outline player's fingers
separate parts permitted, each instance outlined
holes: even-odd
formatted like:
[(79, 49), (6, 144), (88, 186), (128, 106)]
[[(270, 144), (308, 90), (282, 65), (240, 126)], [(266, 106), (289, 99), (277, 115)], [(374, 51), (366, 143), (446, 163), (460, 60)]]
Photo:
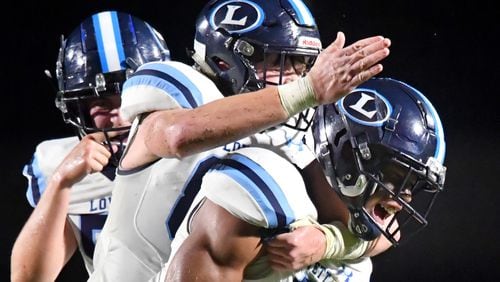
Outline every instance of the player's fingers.
[(377, 64), (377, 65), (371, 67), (367, 70), (362, 71), (357, 74), (353, 79), (353, 83), (354, 85), (358, 85), (366, 81), (380, 73), (383, 69), (383, 67), (381, 64)]
[(389, 39), (384, 39), (384, 40), (376, 42), (365, 47), (352, 54), (350, 57), (350, 62), (352, 65), (359, 64), (355, 67), (359, 67), (356, 69), (363, 69), (371, 67), (374, 64), (378, 62), (388, 56), (390, 52), (389, 49), (390, 44), (391, 44)]
[(272, 269), (276, 270), (277, 271), (283, 271), (287, 270), (291, 268), (289, 264), (284, 263), (281, 261), (274, 261), (268, 260), (268, 262)]
[(101, 145), (100, 144), (101, 148), (99, 148), (99, 152), (95, 152), (92, 156), (93, 159), (98, 162), (104, 165), (105, 166), (109, 161), (110, 156), (111, 158), (111, 153), (107, 150), (109, 149), (103, 148), (105, 147)]
[[(383, 43), (385, 38), (382, 36), (374, 36), (368, 38), (362, 39), (344, 48), (343, 51), (345, 56), (350, 56), (361, 50), (366, 47), (377, 43), (387, 44), (388, 42)], [(378, 44), (374, 46), (378, 46), (380, 49), (380, 44)]]
[(290, 233), (283, 233), (278, 235), (271, 240), (270, 239), (267, 243), (268, 246), (276, 248), (285, 248), (289, 249), (290, 248), (290, 244), (289, 240), (288, 240), (290, 236), (288, 234)]
[(354, 87), (376, 75), (383, 70), (382, 64), (378, 63), (383, 59), (388, 56), (390, 52), (388, 48), (384, 48), (360, 59), (352, 64), (348, 73), (347, 77), (350, 82), (351, 86)]
[(332, 43), (324, 49), (322, 53), (329, 53), (334, 52), (343, 48), (345, 44), (345, 37), (344, 33), (339, 31), (337, 34), (337, 37), (333, 43)]
[(102, 170), (107, 163), (107, 160), (105, 164), (102, 163), (102, 162), (95, 160), (97, 159), (93, 159), (88, 162), (87, 172), (88, 174), (102, 171)]
[(380, 73), (383, 69), (383, 65), (377, 62), (388, 56), (389, 53), (388, 48), (375, 53), (355, 63), (351, 68), (349, 75), (353, 81), (353, 85), (357, 85), (363, 82)]
[(267, 256), (268, 262), (272, 265), (274, 265), (279, 268), (284, 269), (291, 267), (292, 263), (292, 261), (291, 257), (284, 255), (279, 252), (269, 252), (269, 249), (267, 252)]
[(267, 249), (266, 247), (266, 251), (269, 255), (269, 257), (272, 257), (276, 259), (284, 259), (288, 258), (287, 253), (286, 251), (281, 248), (268, 247)]

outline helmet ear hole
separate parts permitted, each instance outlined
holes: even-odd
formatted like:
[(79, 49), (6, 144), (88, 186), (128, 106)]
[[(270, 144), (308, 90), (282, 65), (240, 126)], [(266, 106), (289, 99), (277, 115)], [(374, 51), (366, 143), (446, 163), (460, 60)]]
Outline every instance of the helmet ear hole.
[(230, 69), (231, 68), (230, 64), (221, 59), (222, 58), (217, 57), (213, 57), (212, 59), (216, 64), (220, 71), (226, 71)]

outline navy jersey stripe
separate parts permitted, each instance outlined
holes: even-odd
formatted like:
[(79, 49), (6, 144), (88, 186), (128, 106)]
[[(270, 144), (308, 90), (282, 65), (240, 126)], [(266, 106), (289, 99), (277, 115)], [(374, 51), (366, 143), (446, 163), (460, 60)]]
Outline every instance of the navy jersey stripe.
[(38, 183), (38, 179), (34, 174), (33, 168), (33, 164), (34, 158), (33, 158), (27, 167), (28, 174), (31, 176), (32, 176), (31, 187), (31, 193), (33, 198), (33, 202), (36, 204), (37, 204), (39, 200), (41, 195)]
[(288, 225), (286, 214), (282, 207), (280, 203), (272, 191), (272, 190), (262, 178), (254, 171), (244, 164), (235, 160), (231, 159), (223, 159), (220, 163), (227, 166), (235, 169), (242, 173), (251, 180), (258, 186), (269, 202), (274, 210), (277, 221), (277, 227), (282, 227)]
[(196, 101), (191, 90), (181, 83), (180, 81), (168, 74), (157, 70), (147, 69), (142, 69), (134, 73), (132, 77), (135, 76), (144, 75), (148, 75), (160, 78), (170, 83), (176, 87), (183, 95), (188, 102), (192, 109), (198, 106)]
[(183, 188), (181, 193), (174, 206), (171, 210), (166, 222), (167, 229), (170, 239), (172, 239), (177, 231), (187, 213), (194, 199), (198, 193), (201, 187), (202, 179), (206, 172), (219, 160), (216, 156), (211, 156), (206, 159), (199, 162)]

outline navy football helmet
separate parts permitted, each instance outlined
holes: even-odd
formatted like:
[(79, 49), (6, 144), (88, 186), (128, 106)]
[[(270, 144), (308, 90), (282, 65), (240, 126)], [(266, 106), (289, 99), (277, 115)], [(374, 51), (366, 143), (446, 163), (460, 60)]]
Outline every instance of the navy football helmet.
[[(196, 31), (192, 56), (196, 67), (211, 78), (226, 96), (260, 89), (273, 82), (266, 81), (266, 69), (270, 64), (280, 67), (279, 84), (282, 83), (285, 62), (289, 60), (297, 74), (305, 74), (311, 67), (322, 48), (318, 29), (314, 19), (306, 5), (300, 0), (212, 0), (207, 3), (199, 15), (196, 24)], [(256, 72), (256, 63), (263, 63), (264, 78), (259, 78)]]
[[(315, 152), (330, 183), (345, 202), (351, 214), (350, 229), (359, 237), (366, 240), (372, 240), (383, 233), (394, 245), (403, 242), (427, 225), (427, 217), (438, 193), (442, 191), (445, 180), (446, 168), (443, 164), (445, 153), (445, 143), (442, 124), (434, 107), (422, 93), (405, 83), (389, 78), (374, 78), (361, 85), (351, 93), (334, 104), (319, 106), (315, 114), (312, 126), (315, 144)], [(369, 197), (381, 191), (392, 200), (396, 201), (399, 208), (396, 212), (378, 203), (370, 212), (365, 209)], [(389, 223), (385, 226), (381, 226), (385, 218)]]
[(147, 23), (127, 13), (112, 11), (106, 11), (95, 14), (81, 22), (71, 33), (67, 39), (61, 38), (61, 45), (56, 65), (56, 74), (58, 89), (56, 100), (56, 106), (61, 111), (65, 122), (74, 126), (80, 138), (89, 133), (100, 131), (106, 132), (125, 130), (129, 127), (115, 128), (97, 128), (89, 114), (90, 105), (100, 99), (108, 99), (115, 96), (119, 104), (122, 84), (129, 75), (141, 64), (153, 61), (166, 60), (170, 59), (170, 52), (162, 36)]

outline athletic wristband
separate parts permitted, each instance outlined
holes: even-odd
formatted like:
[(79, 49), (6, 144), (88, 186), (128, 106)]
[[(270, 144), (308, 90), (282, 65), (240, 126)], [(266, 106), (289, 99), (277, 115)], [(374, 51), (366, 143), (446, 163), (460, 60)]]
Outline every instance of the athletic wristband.
[(281, 103), (288, 116), (291, 117), (304, 110), (308, 108), (316, 106), (317, 104), (315, 97), (314, 90), (311, 82), (308, 76), (304, 76), (290, 83), (284, 84), (278, 86), (278, 90)]
[(305, 218), (297, 221), (291, 224), (290, 227), (292, 231), (299, 227), (308, 226), (313, 226), (317, 228), (325, 234), (326, 246), (322, 259), (340, 260), (353, 259), (357, 259), (363, 256), (371, 244), (369, 241), (365, 241), (357, 237), (348, 230), (342, 223), (337, 221), (330, 224), (320, 224), (315, 220), (311, 218)]

